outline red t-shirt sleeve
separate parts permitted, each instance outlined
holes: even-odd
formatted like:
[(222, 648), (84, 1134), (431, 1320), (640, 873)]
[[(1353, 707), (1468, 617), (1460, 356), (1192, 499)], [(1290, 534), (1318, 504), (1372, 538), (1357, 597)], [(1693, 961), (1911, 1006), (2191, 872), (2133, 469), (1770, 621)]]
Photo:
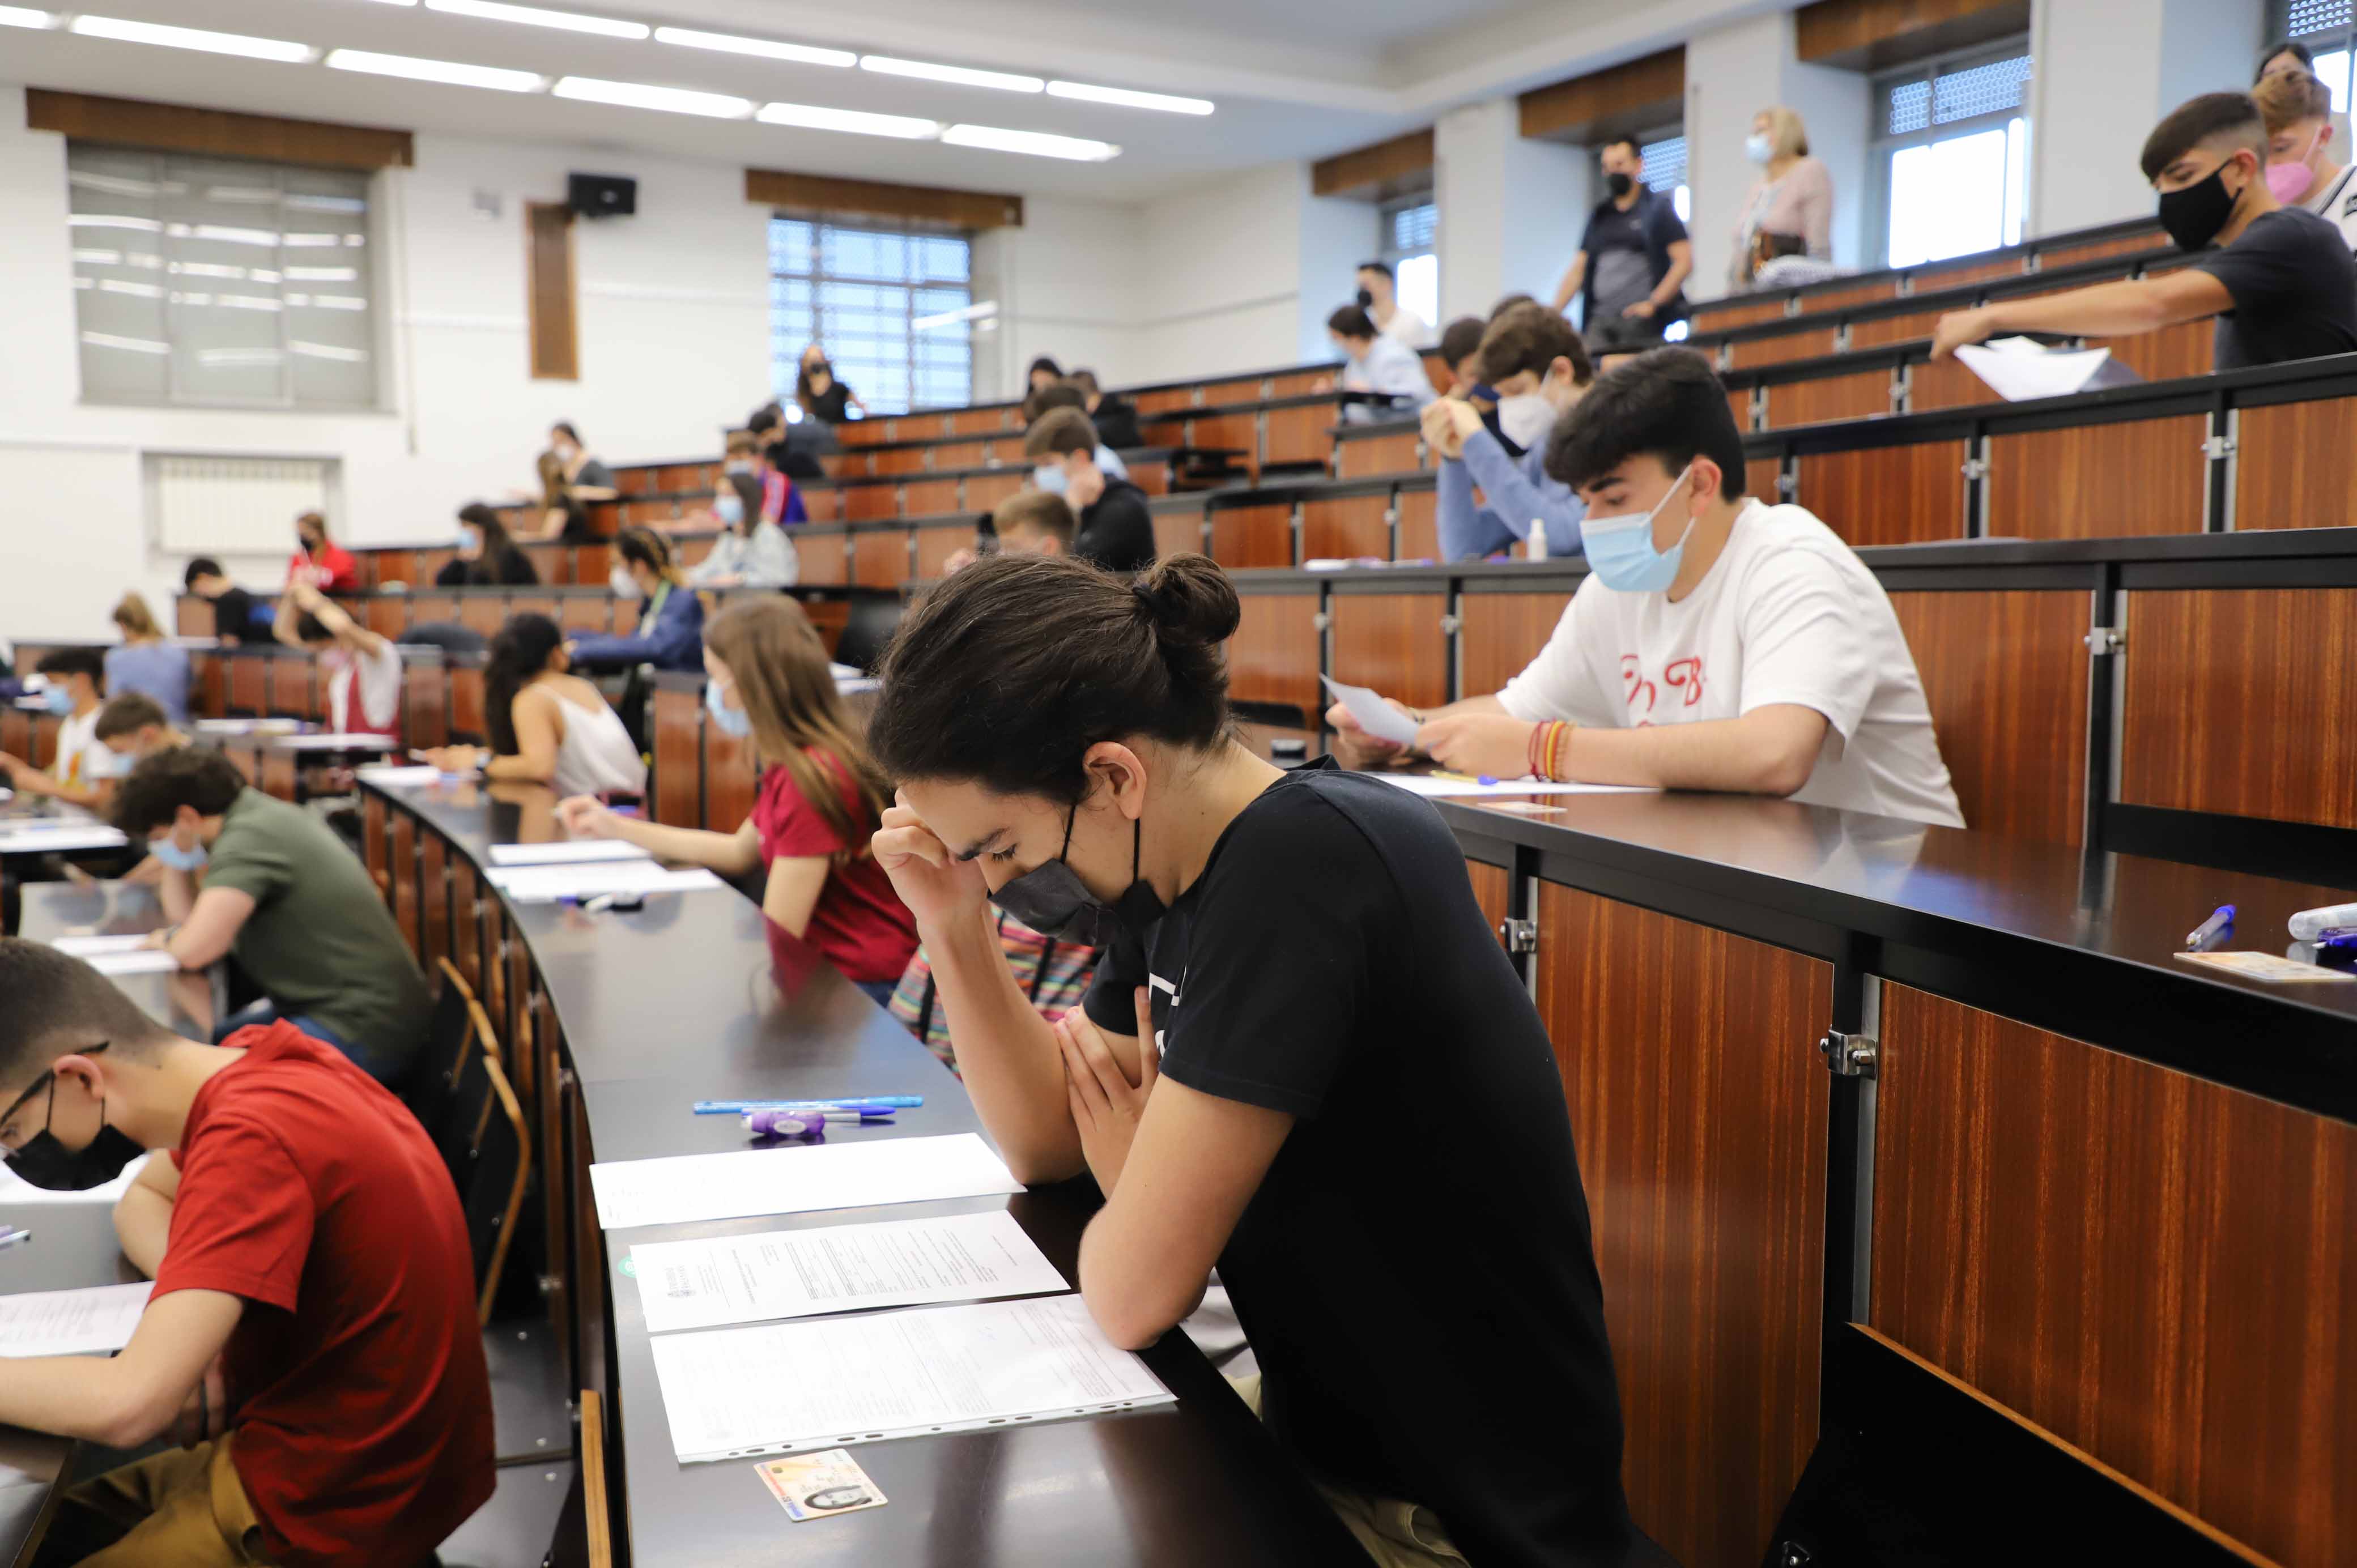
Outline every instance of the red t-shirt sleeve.
[[(781, 767), (772, 768), (764, 781), (757, 826), (762, 841), (765, 862), (780, 858), (812, 858), (831, 856), (846, 847), (841, 835), (828, 822), (825, 817), (803, 796), (788, 769)], [(832, 760), (822, 755), (816, 757), (823, 770), (844, 783), (846, 805), (852, 804), (849, 787)]]
[(156, 1276), (155, 1295), (188, 1288), (216, 1290), (292, 1312), (296, 1305), (299, 1284), (313, 1234), (316, 1207), (308, 1183), (274, 1134), (258, 1123), (221, 1120), (207, 1126), (194, 1151), (181, 1151), (181, 1172), (164, 1258)]

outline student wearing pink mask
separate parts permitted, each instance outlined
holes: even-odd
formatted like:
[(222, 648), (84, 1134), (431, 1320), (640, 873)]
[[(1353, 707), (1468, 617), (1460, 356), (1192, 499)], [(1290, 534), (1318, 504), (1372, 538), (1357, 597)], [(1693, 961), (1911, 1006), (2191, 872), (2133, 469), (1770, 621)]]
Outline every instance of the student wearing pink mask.
[(2332, 223), (2353, 252), (2357, 252), (2357, 168), (2334, 164), (2330, 150), (2333, 135), (2330, 90), (2306, 70), (2284, 70), (2266, 74), (2253, 91), (2268, 136), (2266, 177), (2271, 193), (2285, 206), (2304, 209)]

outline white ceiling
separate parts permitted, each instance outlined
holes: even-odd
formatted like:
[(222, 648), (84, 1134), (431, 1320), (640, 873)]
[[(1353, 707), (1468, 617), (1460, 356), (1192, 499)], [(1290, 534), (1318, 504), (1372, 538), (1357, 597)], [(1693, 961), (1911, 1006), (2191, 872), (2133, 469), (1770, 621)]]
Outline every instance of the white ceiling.
[(54, 7), (334, 47), (683, 88), (1102, 139), (1122, 146), (1119, 158), (1091, 164), (436, 85), (48, 32), (0, 27), (0, 80), (113, 95), (468, 135), (616, 147), (765, 166), (973, 188), (1135, 201), (1271, 160), (1323, 156), (1426, 124), (1453, 102), (1530, 85), (1661, 46), (1697, 16), (1750, 5), (1758, 0), (1659, 0), (1641, 15), (1601, 0), (878, 0), (822, 10), (797, 0), (537, 0), (538, 4), (633, 19), (1211, 98), (1219, 107), (1210, 117), (1179, 115), (617, 39), (360, 0), (32, 0)]

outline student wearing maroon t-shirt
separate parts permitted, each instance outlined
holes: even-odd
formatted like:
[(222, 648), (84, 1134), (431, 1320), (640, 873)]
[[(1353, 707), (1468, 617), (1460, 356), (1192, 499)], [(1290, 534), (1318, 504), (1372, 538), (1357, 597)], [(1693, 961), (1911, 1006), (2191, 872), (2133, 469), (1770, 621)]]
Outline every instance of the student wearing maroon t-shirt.
[(494, 1490), (493, 1427), (468, 1237), (455, 1191), (434, 1147), (405, 1107), (340, 1054), (284, 1023), (241, 1031), (219, 1047), (185, 1040), (153, 1022), (89, 964), (36, 943), (0, 939), (0, 1142), (16, 1174), (39, 1187), (77, 1191), (108, 1181), (145, 1149), (157, 1152), (114, 1208), (124, 1253), (156, 1283), (130, 1343), (117, 1357), (16, 1360), (0, 1380), (0, 1422), (130, 1449), (167, 1435), (183, 1444), (66, 1492), (39, 1561), (89, 1567), (420, 1565)]
[(890, 793), (838, 693), (823, 646), (798, 604), (780, 596), (734, 603), (705, 626), (705, 708), (715, 729), (749, 741), (763, 771), (752, 812), (734, 834), (677, 828), (618, 815), (592, 796), (562, 801), (558, 812), (573, 835), (621, 838), (662, 857), (704, 865), (731, 877), (765, 870), (763, 904), (774, 945), (781, 932), (807, 942), (878, 1003), (888, 1000), (916, 947), (915, 922), (867, 848)]

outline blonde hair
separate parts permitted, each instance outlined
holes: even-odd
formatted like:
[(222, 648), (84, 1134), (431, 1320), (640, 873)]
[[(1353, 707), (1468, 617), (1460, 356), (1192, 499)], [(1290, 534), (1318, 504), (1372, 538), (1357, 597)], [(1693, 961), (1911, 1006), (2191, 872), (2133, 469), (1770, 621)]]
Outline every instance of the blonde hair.
[(2331, 113), (2331, 91), (2309, 71), (2287, 68), (2266, 75), (2251, 91), (2259, 109), (2267, 134), (2271, 136), (2306, 120), (2329, 120)]
[(1769, 134), (1774, 156), (1804, 156), (1810, 150), (1803, 121), (1796, 112), (1783, 105), (1773, 105), (1760, 112), (1769, 122)]
[(112, 611), (112, 619), (131, 639), (139, 640), (160, 638), (162, 633), (145, 600), (136, 591), (125, 594)]
[[(802, 795), (836, 833), (845, 846), (832, 857), (838, 866), (866, 857), (869, 837), (891, 799), (889, 785), (870, 754), (840, 696), (823, 642), (798, 603), (784, 596), (762, 596), (731, 604), (705, 625), (704, 642), (710, 653), (727, 667), (751, 725), (754, 750), (764, 766), (783, 768)], [(861, 811), (856, 815), (845, 800), (845, 779), (852, 783)]]

